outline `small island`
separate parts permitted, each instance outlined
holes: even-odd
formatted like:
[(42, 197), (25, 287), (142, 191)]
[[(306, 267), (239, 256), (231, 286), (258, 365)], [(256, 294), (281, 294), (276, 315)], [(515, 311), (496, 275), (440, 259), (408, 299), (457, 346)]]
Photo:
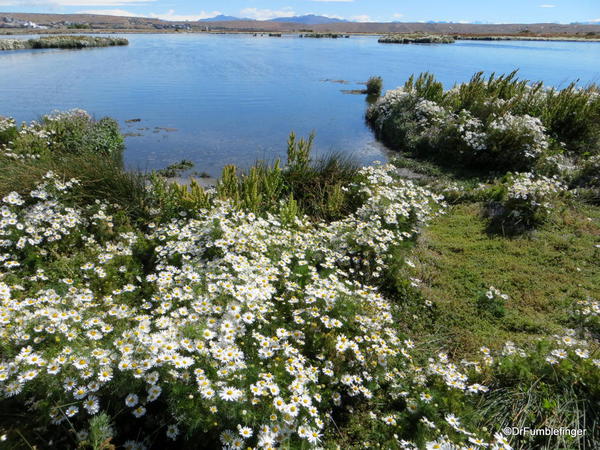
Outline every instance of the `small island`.
[(328, 38), (332, 39), (343, 38), (350, 38), (350, 35), (346, 34), (330, 33), (308, 33), (306, 34), (300, 34), (299, 37), (310, 38)]
[(65, 35), (59, 36), (49, 36), (38, 38), (25, 40), (17, 39), (4, 39), (0, 40), (0, 51), (5, 50), (42, 49), (56, 48), (65, 49), (77, 49), (97, 47), (122, 46), (128, 45), (129, 41), (125, 38), (103, 37), (79, 36)]
[(455, 42), (455, 38), (451, 36), (447, 35), (414, 34), (392, 34), (381, 37), (378, 41), (380, 43), (407, 44), (449, 44)]

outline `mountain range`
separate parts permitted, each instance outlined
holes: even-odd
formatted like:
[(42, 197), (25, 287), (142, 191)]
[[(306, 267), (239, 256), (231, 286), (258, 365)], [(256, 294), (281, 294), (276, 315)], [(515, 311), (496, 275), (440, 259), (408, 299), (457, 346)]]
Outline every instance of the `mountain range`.
[[(290, 23), (297, 23), (309, 25), (327, 24), (349, 22), (345, 20), (310, 14), (301, 16), (285, 17), (275, 18), (267, 20), (271, 22)], [(235, 16), (218, 15), (214, 17), (200, 20), (198, 22), (221, 22), (244, 21), (254, 21), (254, 19), (233, 17)]]

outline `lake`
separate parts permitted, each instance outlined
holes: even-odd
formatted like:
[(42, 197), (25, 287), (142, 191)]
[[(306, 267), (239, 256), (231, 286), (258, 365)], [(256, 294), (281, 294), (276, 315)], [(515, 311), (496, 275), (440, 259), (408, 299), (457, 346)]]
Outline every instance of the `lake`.
[(342, 90), (362, 89), (361, 83), (373, 75), (383, 76), (385, 90), (399, 86), (413, 73), (431, 71), (448, 86), (468, 79), (477, 71), (504, 73), (519, 69), (520, 76), (560, 87), (577, 80), (582, 84), (600, 81), (600, 43), (501, 41), (464, 41), (443, 45), (409, 45), (379, 44), (376, 37), (353, 37), (349, 39), (311, 39), (286, 36), (280, 38), (240, 35), (171, 34), (167, 35), (127, 35), (130, 46), (81, 50), (32, 50), (0, 52), (0, 115), (12, 116), (21, 121), (29, 121), (56, 109), (83, 108), (98, 118), (108, 115), (118, 120), (127, 136), (126, 165), (131, 168), (157, 169), (186, 158), (195, 162), (197, 170), (216, 176), (223, 166), (231, 163), (246, 167), (259, 159), (271, 160), (284, 156), (287, 136), (293, 129), (299, 136), (316, 132), (315, 150), (319, 153), (341, 152), (353, 155), (361, 164), (386, 159), (386, 149), (377, 143), (362, 119), (367, 103), (364, 95), (344, 94)]

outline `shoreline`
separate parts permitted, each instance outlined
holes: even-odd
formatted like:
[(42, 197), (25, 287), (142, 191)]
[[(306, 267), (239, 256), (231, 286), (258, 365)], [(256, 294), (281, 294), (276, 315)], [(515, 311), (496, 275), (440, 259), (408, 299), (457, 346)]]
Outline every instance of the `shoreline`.
[[(251, 35), (264, 34), (266, 38), (271, 31), (263, 30), (168, 30), (144, 29), (96, 29), (92, 30), (52, 29), (41, 30), (37, 29), (0, 29), (0, 36), (56, 35), (86, 35), (109, 34), (154, 34), (158, 35), (167, 34), (198, 34), (221, 35)], [(529, 36), (511, 35), (503, 34), (499, 35), (491, 34), (474, 35), (454, 34), (447, 34), (458, 41), (532, 41), (577, 42), (600, 42), (600, 37), (586, 37), (570, 35)], [(383, 37), (391, 33), (355, 32), (346, 32), (341, 34), (353, 37)], [(282, 31), (277, 33), (285, 36), (297, 36), (302, 35), (306, 36), (307, 32), (298, 30), (299, 31)], [(412, 35), (416, 33), (392, 33), (399, 36)]]

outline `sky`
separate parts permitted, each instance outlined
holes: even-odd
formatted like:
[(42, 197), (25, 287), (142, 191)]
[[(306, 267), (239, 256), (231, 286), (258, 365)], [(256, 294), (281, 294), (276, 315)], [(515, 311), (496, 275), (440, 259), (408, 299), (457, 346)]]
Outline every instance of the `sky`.
[(600, 22), (600, 0), (428, 0), (422, 1), (406, 0), (198, 0), (0, 0), (0, 12), (58, 13), (87, 13), (150, 17), (168, 20), (197, 20), (221, 14), (263, 20), (279, 17), (313, 14), (365, 22), (386, 22), (397, 21), (404, 22), (437, 21), (499, 23), (531, 23), (550, 22), (561, 23), (584, 22)]

